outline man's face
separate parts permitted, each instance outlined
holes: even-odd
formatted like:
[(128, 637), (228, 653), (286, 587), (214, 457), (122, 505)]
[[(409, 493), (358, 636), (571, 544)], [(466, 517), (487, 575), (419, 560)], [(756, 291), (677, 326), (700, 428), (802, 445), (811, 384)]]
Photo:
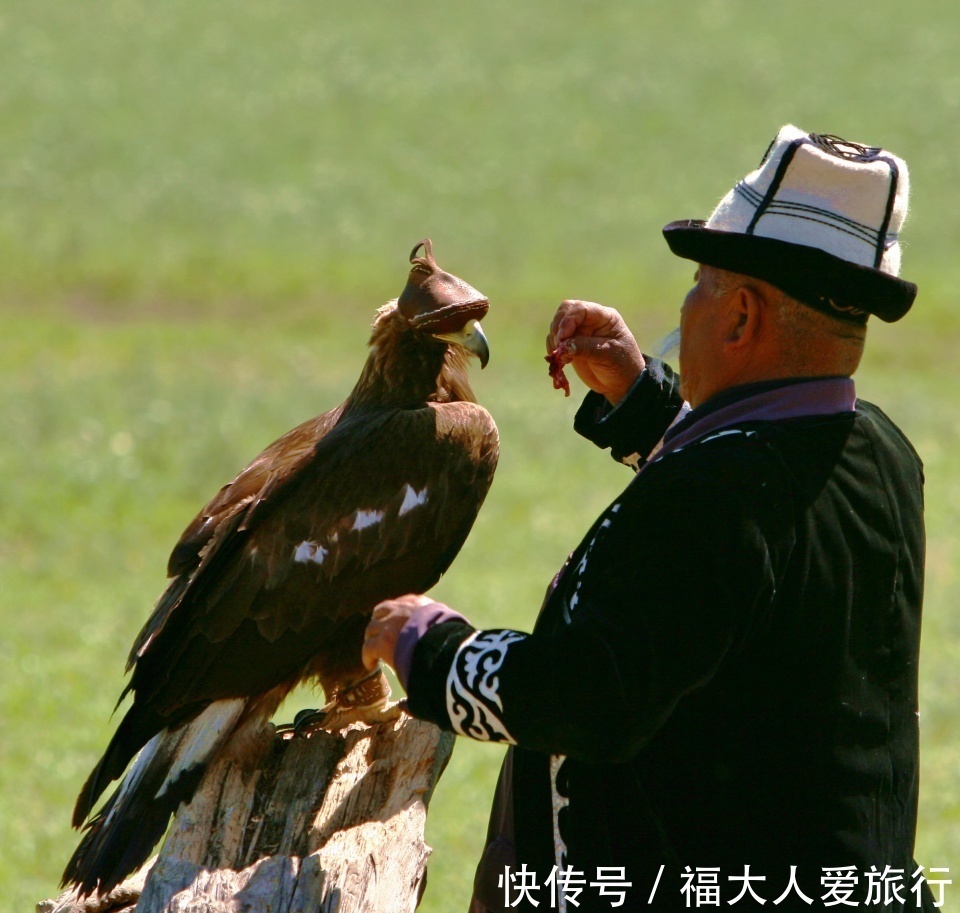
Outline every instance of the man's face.
[(695, 284), (688, 293), (681, 308), (679, 363), (681, 381), (680, 388), (682, 396), (693, 407), (700, 405), (714, 392), (714, 379), (720, 353), (720, 332), (719, 321), (722, 299), (716, 296), (718, 271), (708, 266), (701, 265), (697, 270), (694, 277)]

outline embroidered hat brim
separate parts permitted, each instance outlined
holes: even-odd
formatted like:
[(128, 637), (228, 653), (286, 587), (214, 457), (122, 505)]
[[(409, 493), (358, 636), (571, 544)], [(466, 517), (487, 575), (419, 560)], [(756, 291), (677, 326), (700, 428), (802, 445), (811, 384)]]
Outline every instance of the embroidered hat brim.
[(790, 124), (781, 128), (756, 170), (747, 175), (723, 198), (706, 221), (690, 220), (670, 223), (663, 232), (673, 253), (697, 262), (765, 280), (801, 302), (843, 320), (863, 324), (871, 313), (890, 323), (907, 314), (917, 294), (916, 285), (899, 278), (901, 251), (899, 233), (908, 210), (909, 176), (905, 161), (884, 149), (851, 142), (832, 135), (807, 133)]
[(819, 249), (767, 237), (708, 229), (703, 220), (683, 220), (670, 223), (662, 231), (673, 254), (699, 263), (764, 280), (802, 303), (841, 319), (862, 323), (870, 313), (887, 322), (897, 321), (909, 311), (917, 295), (917, 286), (883, 271), (853, 263)]

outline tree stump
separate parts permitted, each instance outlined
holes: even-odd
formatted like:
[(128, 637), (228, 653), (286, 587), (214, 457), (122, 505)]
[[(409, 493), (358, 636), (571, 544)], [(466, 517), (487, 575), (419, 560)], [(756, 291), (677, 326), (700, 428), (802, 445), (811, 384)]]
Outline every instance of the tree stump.
[(453, 737), (434, 726), (403, 715), (397, 721), (371, 726), (355, 725), (336, 735), (319, 731), (307, 738), (285, 738), (268, 725), (238, 756), (222, 758), (207, 772), (190, 804), (179, 808), (159, 855), (107, 895), (78, 900), (72, 890), (37, 905), (38, 913), (252, 913), (385, 913), (415, 910), (423, 890), (429, 849), (424, 840), (427, 804), (453, 748)]

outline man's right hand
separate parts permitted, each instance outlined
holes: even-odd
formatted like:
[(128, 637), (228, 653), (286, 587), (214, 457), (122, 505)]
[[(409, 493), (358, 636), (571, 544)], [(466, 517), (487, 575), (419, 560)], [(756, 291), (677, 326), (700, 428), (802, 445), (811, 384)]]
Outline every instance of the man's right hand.
[(633, 336), (619, 313), (614, 309), (592, 302), (577, 300), (566, 300), (559, 307), (551, 323), (546, 342), (548, 355), (564, 343), (567, 351), (561, 357), (562, 363), (572, 365), (580, 379), (592, 390), (604, 396), (612, 405), (616, 405), (626, 394), (645, 367), (645, 361)]

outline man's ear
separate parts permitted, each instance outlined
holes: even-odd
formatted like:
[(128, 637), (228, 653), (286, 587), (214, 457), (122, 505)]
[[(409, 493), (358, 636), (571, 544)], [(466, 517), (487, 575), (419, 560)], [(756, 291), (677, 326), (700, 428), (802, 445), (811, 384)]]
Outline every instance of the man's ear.
[(762, 325), (763, 311), (766, 303), (758, 290), (748, 285), (742, 285), (729, 297), (727, 313), (725, 345), (729, 350), (741, 349), (756, 342), (759, 337)]

